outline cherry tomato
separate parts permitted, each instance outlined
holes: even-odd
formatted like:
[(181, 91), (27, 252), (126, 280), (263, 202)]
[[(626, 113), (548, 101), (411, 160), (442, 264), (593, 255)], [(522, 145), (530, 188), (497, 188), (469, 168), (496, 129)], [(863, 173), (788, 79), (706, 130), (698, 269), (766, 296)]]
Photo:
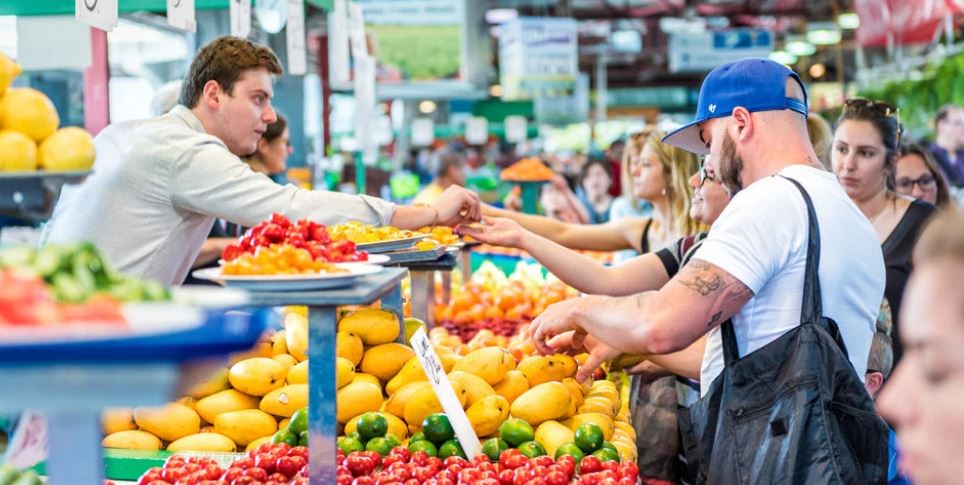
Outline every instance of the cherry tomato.
[(266, 481), (268, 476), (267, 471), (262, 468), (258, 467), (253, 467), (245, 470), (244, 475), (253, 478), (258, 481)]
[(514, 471), (511, 469), (505, 469), (500, 471), (498, 477), (499, 477), (499, 481), (501, 485), (512, 485), (514, 481)]
[(569, 478), (560, 470), (555, 470), (547, 473), (546, 478), (547, 485), (565, 485), (569, 482)]
[(165, 467), (161, 473), (161, 479), (171, 483), (173, 483), (179, 480), (184, 477), (187, 473), (181, 465), (176, 467)]
[(360, 476), (362, 477), (358, 477), (353, 480), (352, 485), (374, 485), (374, 480), (370, 477), (364, 476)]
[(240, 468), (231, 467), (220, 477), (222, 481), (229, 483), (244, 475), (244, 470)]
[(570, 455), (564, 455), (559, 458), (556, 462), (557, 466), (560, 466), (567, 476), (571, 478), (573, 475), (575, 470), (576, 464), (574, 457)]
[(530, 460), (536, 465), (547, 467), (553, 464), (554, 460), (550, 457), (546, 455), (540, 455)]
[(370, 474), (376, 467), (376, 465), (370, 457), (361, 455), (360, 453), (351, 453), (346, 459), (346, 466), (354, 476), (364, 476)]
[(590, 455), (583, 458), (580, 463), (580, 473), (582, 474), (593, 473), (602, 470), (601, 463), (599, 459), (600, 458)]
[(254, 459), (250, 457), (244, 457), (233, 462), (231, 465), (234, 468), (239, 468), (243, 470), (254, 467), (255, 465)]
[(258, 481), (253, 478), (248, 476), (241, 476), (231, 482), (231, 485), (253, 485)]

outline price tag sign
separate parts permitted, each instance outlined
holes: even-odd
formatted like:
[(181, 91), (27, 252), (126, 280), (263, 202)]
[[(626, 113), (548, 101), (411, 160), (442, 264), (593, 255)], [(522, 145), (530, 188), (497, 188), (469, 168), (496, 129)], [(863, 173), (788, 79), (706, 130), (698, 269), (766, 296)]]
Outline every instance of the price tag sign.
[(467, 143), (477, 145), (484, 145), (488, 140), (488, 123), (486, 118), (482, 117), (471, 117), (466, 121), (465, 138)]
[(434, 121), (430, 118), (416, 118), (412, 121), (411, 128), (411, 142), (413, 146), (419, 147), (431, 145), (434, 141)]
[(295, 75), (303, 75), (307, 73), (307, 60), (305, 26), (304, 4), (303, 0), (288, 0), (288, 14), (286, 31), (288, 66), (288, 74)]
[(232, 36), (243, 37), (247, 37), (251, 29), (251, 0), (229, 0), (230, 26)]
[(195, 4), (194, 0), (167, 0), (167, 14), (168, 24), (173, 27), (190, 32), (196, 32), (195, 9)]
[(410, 339), (416, 355), (444, 410), (466, 455), (470, 459), (481, 453), (481, 445), (461, 405), (438, 357), (428, 338), (424, 328), (419, 328)]
[(110, 31), (117, 26), (118, 18), (118, 0), (75, 0), (75, 19), (81, 22), (104, 31)]
[(47, 424), (42, 415), (31, 412), (26, 412), (21, 415), (13, 434), (5, 455), (5, 462), (21, 469), (31, 468), (47, 458), (48, 453), (47, 438)]
[(504, 123), (505, 136), (506, 141), (514, 143), (524, 142), (527, 138), (527, 119), (523, 116), (513, 115), (505, 118)]

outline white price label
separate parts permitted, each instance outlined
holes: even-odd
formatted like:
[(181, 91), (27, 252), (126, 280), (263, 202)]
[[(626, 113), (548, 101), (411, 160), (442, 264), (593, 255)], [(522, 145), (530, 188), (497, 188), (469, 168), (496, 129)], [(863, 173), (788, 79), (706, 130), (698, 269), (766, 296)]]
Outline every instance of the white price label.
[(21, 469), (30, 468), (47, 459), (48, 451), (48, 442), (47, 423), (42, 415), (31, 412), (24, 412), (20, 417), (12, 436), (11, 442), (4, 456), (5, 462)]
[(349, 65), (349, 40), (348, 11), (344, 0), (335, 0), (332, 13), (329, 17), (329, 72), (332, 84), (337, 85), (344, 85), (351, 81)]
[(349, 2), (348, 7), (349, 37), (350, 41), (351, 55), (356, 59), (364, 57), (369, 54), (368, 48), (366, 40), (362, 7), (354, 2)]
[(251, 0), (229, 0), (230, 12), (230, 27), (232, 36), (245, 37), (249, 35), (251, 28)]
[(87, 24), (93, 27), (106, 31), (110, 31), (117, 26), (118, 18), (118, 0), (75, 0), (75, 18), (79, 21)]
[(528, 128), (527, 123), (527, 119), (523, 116), (514, 115), (504, 118), (504, 129), (506, 141), (514, 143), (524, 142), (527, 138), (527, 132)]
[(288, 14), (286, 30), (288, 65), (288, 74), (295, 75), (303, 75), (307, 73), (307, 59), (305, 25), (304, 6), (303, 0), (288, 0)]
[(472, 427), (463, 408), (460, 403), (440, 361), (426, 334), (424, 328), (419, 328), (412, 336), (411, 343), (418, 359), (435, 393), (445, 412), (466, 455), (470, 459), (481, 453), (481, 444)]
[(488, 123), (486, 118), (482, 117), (471, 117), (466, 121), (465, 138), (467, 143), (477, 145), (483, 145), (487, 143), (488, 139)]
[(417, 118), (412, 121), (411, 128), (411, 144), (416, 147), (429, 146), (434, 142), (434, 121), (430, 118)]
[(174, 27), (185, 31), (192, 32), (196, 32), (195, 8), (195, 4), (194, 0), (167, 0), (167, 16), (168, 24)]

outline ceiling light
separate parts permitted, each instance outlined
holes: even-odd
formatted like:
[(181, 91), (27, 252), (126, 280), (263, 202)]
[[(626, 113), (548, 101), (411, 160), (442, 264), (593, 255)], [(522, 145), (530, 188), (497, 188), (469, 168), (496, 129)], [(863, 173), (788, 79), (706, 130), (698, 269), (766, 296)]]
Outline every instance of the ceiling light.
[(518, 16), (518, 10), (507, 8), (496, 8), (486, 11), (485, 16), (486, 22), (490, 24), (501, 24), (516, 19)]
[(842, 37), (841, 32), (836, 25), (830, 22), (817, 22), (808, 24), (808, 31), (806, 35), (807, 41), (815, 45), (833, 45), (839, 43)]
[(786, 65), (791, 65), (795, 64), (798, 60), (796, 56), (785, 51), (779, 50), (770, 53), (769, 58), (774, 61)]
[(489, 91), (490, 96), (493, 97), (498, 98), (502, 96), (503, 90), (501, 85), (497, 84), (490, 86)]
[(856, 29), (860, 26), (860, 20), (858, 14), (852, 12), (848, 13), (843, 13), (839, 15), (837, 19), (837, 23), (841, 29), (853, 30)]
[(424, 100), (419, 103), (418, 107), (420, 112), (424, 114), (429, 114), (435, 112), (437, 107), (435, 102), (430, 100)]
[(816, 52), (816, 46), (804, 40), (800, 37), (788, 37), (785, 43), (784, 47), (787, 52), (798, 57), (804, 57), (812, 55)]
[(816, 79), (823, 77), (826, 73), (826, 68), (824, 64), (820, 63), (816, 63), (811, 65), (808, 71), (811, 77)]

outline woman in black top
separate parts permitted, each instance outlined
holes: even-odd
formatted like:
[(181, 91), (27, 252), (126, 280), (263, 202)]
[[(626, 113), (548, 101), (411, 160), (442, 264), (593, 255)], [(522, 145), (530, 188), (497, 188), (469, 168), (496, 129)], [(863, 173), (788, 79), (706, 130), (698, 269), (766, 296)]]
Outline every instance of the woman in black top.
[(911, 256), (918, 237), (926, 221), (935, 210), (930, 204), (897, 194), (895, 175), (901, 129), (896, 109), (889, 104), (861, 99), (848, 100), (836, 126), (832, 151), (832, 163), (835, 174), (848, 195), (872, 224), (880, 240), (886, 269), (885, 297), (892, 311), (894, 335), (894, 363), (898, 361), (902, 352), (899, 336), (899, 315), (903, 291), (912, 269)]

